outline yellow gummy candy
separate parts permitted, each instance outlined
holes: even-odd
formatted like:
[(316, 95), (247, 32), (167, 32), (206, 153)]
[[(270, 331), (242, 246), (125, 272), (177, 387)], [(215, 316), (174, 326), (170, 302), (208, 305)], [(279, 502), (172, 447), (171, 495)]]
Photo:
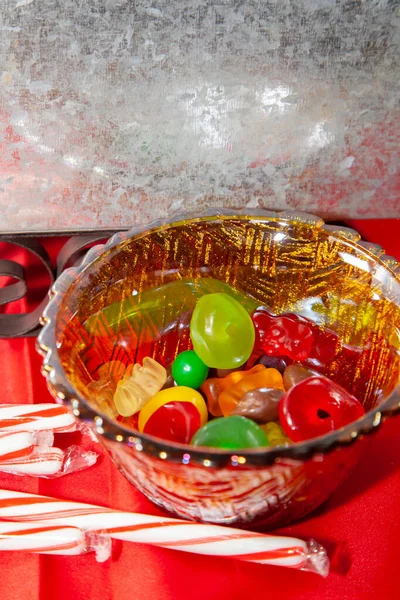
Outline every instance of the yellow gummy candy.
[(122, 379), (118, 384), (114, 397), (115, 407), (120, 415), (126, 417), (130, 416), (141, 410), (150, 399), (162, 388), (166, 381), (167, 377), (167, 373), (165, 368), (155, 360), (146, 356), (143, 360), (143, 366), (135, 364), (131, 375)]
[(270, 447), (283, 446), (291, 444), (291, 440), (285, 436), (284, 432), (282, 428), (279, 423), (273, 422), (269, 422), (266, 424), (261, 426), (268, 438), (270, 443)]

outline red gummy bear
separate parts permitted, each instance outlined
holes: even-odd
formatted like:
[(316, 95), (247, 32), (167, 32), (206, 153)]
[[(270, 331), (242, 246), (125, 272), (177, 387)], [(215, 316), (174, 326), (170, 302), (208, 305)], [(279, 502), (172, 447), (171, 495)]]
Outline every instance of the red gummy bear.
[(322, 328), (308, 320), (309, 325), (313, 332), (314, 339), (311, 351), (308, 360), (310, 360), (310, 366), (317, 368), (321, 368), (335, 358), (335, 357), (342, 348), (338, 335), (332, 331), (326, 328)]
[(295, 442), (302, 441), (323, 435), (346, 425), (360, 418), (364, 413), (364, 409), (358, 400), (341, 387), (326, 377), (312, 377), (302, 381), (290, 389), (281, 400), (279, 406), (279, 417), (282, 428), (288, 437)]
[(255, 348), (260, 348), (267, 354), (271, 356), (287, 356), (296, 361), (302, 361), (308, 358), (310, 354), (313, 342), (313, 333), (311, 328), (306, 321), (294, 315), (272, 316), (265, 307), (260, 307), (253, 312), (252, 319), (255, 327), (256, 335)]
[(266, 307), (259, 307), (254, 311), (252, 318), (256, 332), (256, 338), (254, 354), (255, 362), (259, 356), (260, 349), (270, 356), (285, 356), (295, 361), (310, 361), (308, 365), (312, 368), (321, 368), (336, 356), (341, 347), (337, 334), (326, 328), (322, 328), (307, 318), (290, 313), (278, 316), (272, 315)]

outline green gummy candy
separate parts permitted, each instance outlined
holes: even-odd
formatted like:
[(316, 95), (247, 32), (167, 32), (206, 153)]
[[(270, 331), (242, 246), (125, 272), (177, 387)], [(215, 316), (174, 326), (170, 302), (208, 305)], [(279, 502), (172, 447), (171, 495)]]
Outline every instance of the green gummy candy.
[(269, 446), (269, 441), (264, 431), (255, 423), (246, 417), (238, 416), (229, 416), (215, 419), (209, 422), (197, 431), (191, 441), (191, 444), (195, 446), (201, 446), (231, 450), (236, 450), (252, 448), (259, 448)]
[(253, 351), (255, 339), (255, 330), (251, 317), (241, 304), (230, 295), (223, 293), (213, 293), (201, 297), (198, 301), (193, 313), (190, 325), (190, 334), (195, 352), (208, 367), (223, 369), (231, 369), (239, 367), (247, 361)]

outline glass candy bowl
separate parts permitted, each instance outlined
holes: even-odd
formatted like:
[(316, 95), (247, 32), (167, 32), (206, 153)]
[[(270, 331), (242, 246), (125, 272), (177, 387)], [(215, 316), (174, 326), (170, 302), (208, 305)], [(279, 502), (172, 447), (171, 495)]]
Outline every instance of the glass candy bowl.
[[(157, 223), (114, 236), (106, 245), (92, 248), (80, 266), (66, 270), (56, 283), (43, 318), (44, 326), (37, 343), (44, 357), (43, 370), (56, 401), (68, 403), (75, 415), (91, 425), (125, 476), (153, 502), (180, 517), (214, 523), (280, 526), (303, 516), (324, 502), (352, 469), (362, 453), (367, 434), (377, 428), (384, 418), (400, 408), (399, 376), (400, 354), (400, 284), (398, 264), (377, 245), (361, 242), (356, 231), (326, 224), (313, 215), (256, 211), (251, 214), (226, 211), (194, 217), (186, 215), (174, 223)], [(328, 367), (329, 374), (363, 402), (366, 413), (361, 419), (332, 433), (290, 446), (235, 452), (179, 445), (137, 432), (134, 418), (124, 419), (116, 414), (109, 385), (121, 379), (126, 366), (151, 356), (168, 367), (178, 352), (188, 348), (190, 314), (196, 299), (185, 289), (185, 281), (197, 282), (202, 293), (207, 293), (210, 278), (233, 287), (255, 306), (266, 305), (276, 314), (290, 311), (305, 316), (337, 333), (342, 349)], [(172, 294), (163, 291), (163, 286), (178, 281)]]

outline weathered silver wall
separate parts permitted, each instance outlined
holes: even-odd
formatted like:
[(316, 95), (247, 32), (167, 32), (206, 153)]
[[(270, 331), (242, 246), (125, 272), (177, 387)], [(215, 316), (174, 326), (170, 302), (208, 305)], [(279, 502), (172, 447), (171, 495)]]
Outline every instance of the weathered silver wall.
[(211, 205), (288, 208), (313, 211), (327, 217), (400, 216), (400, 108), (399, 104), (400, 0), (154, 0), (0, 0), (0, 231), (89, 229), (125, 226), (185, 209), (192, 210)]

